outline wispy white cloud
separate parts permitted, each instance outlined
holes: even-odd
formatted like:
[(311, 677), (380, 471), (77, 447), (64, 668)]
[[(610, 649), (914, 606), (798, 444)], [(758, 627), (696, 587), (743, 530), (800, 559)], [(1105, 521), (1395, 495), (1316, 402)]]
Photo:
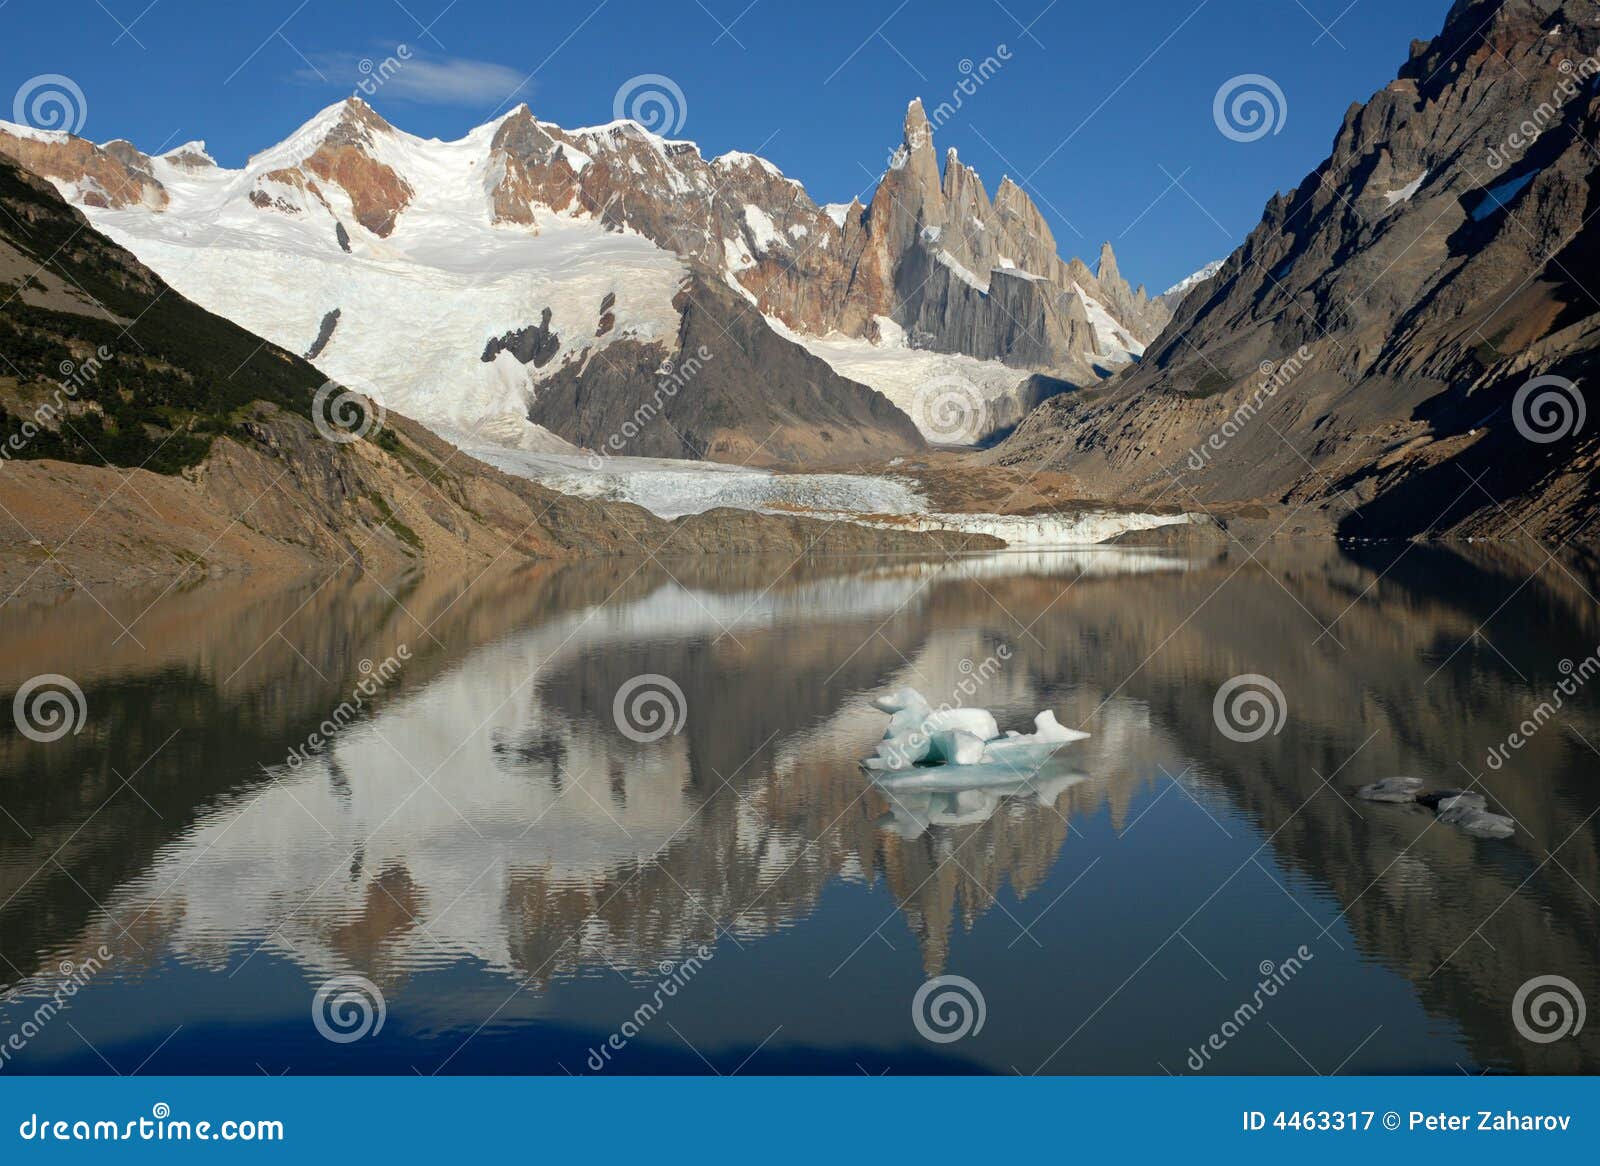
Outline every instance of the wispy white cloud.
[(310, 85), (346, 88), (369, 95), (381, 92), (384, 98), (434, 104), (467, 105), (504, 103), (526, 98), (531, 88), (526, 72), (497, 63), (469, 58), (430, 56), (412, 47), (402, 46), (367, 54), (339, 52), (309, 54), (306, 65), (293, 73), (294, 80)]

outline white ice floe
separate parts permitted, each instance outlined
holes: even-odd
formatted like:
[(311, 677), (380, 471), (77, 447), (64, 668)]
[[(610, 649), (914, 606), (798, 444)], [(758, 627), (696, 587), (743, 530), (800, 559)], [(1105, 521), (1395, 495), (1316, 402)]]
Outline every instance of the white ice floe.
[(890, 723), (873, 756), (863, 759), (862, 765), (879, 785), (890, 790), (944, 791), (986, 785), (1012, 784), (1026, 781), (1064, 745), (1087, 738), (1090, 734), (1060, 725), (1051, 709), (1042, 711), (1034, 718), (1035, 732), (1026, 735), (1010, 730), (1002, 736), (994, 717), (985, 709), (943, 706), (934, 708), (918, 690), (905, 686), (873, 699), (873, 706), (890, 714)]

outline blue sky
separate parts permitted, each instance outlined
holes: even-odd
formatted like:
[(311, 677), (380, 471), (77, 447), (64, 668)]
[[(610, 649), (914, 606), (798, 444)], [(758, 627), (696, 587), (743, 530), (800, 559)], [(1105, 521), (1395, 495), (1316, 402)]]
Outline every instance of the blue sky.
[[(733, 148), (763, 153), (822, 202), (867, 195), (898, 137), (906, 103), (919, 94), (931, 110), (964, 80), (963, 61), (988, 76), (936, 130), (938, 147), (955, 146), (991, 190), (1006, 172), (1028, 189), (1050, 222), (1063, 252), (1093, 259), (1103, 238), (1113, 241), (1125, 276), (1156, 291), (1237, 245), (1274, 191), (1294, 186), (1325, 155), (1346, 108), (1391, 80), (1414, 38), (1432, 37), (1442, 24), (1449, 0), (852, 0), (567, 0), (559, 4), (480, 0), (272, 0), (251, 4), (174, 0), (0, 0), (0, 117), (12, 118), (7, 97), (44, 72), (69, 76), (85, 94), (84, 135), (98, 141), (124, 136), (148, 151), (202, 137), (223, 164), (237, 165), (355, 87), (363, 59), (379, 63), (405, 45), (411, 61), (369, 100), (396, 125), (423, 136), (455, 137), (522, 99), (543, 119), (571, 127), (609, 121), (618, 90), (641, 73), (668, 76), (683, 94), (681, 136), (696, 140), (708, 156)], [(1269, 77), (1283, 94), (1274, 132), (1252, 141), (1235, 141), (1217, 130), (1212, 105), (1220, 86), (1242, 73)]]

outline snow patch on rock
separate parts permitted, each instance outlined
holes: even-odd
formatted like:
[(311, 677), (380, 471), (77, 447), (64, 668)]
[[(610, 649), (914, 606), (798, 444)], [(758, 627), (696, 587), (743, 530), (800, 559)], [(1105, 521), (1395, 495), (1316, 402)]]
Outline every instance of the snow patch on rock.
[(1409, 201), (1420, 188), (1428, 176), (1429, 171), (1425, 170), (1409, 183), (1399, 188), (1385, 192), (1383, 196), (1388, 206), (1392, 207), (1400, 203)]

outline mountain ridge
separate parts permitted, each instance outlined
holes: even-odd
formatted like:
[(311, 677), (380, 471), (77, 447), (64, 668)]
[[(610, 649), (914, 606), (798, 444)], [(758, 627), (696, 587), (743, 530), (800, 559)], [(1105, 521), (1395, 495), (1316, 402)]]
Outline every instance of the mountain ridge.
[[(1600, 128), (1600, 9), (1590, 0), (1456, 0), (1438, 37), (1414, 43), (1395, 80), (1346, 112), (1326, 159), (1294, 189), (1269, 199), (1261, 221), (1212, 278), (1192, 289), (1143, 362), (1090, 395), (1055, 398), (1029, 416), (994, 457), (1007, 465), (1052, 464), (1126, 500), (1161, 498), (1200, 506), (1259, 499), (1321, 515), (1349, 537), (1411, 537), (1433, 533), (1569, 538), (1584, 532), (1596, 508), (1599, 449), (1588, 387), (1600, 338), (1600, 306), (1579, 273), (1600, 270), (1600, 186), (1593, 143)], [(1536, 116), (1546, 121), (1530, 142), (1521, 128)]]
[(189, 301), (95, 228), (47, 182), (0, 156), (0, 342), (0, 584), (7, 592), (248, 572), (291, 574), (349, 564), (389, 579), (423, 566), (485, 570), (503, 560), (639, 554), (923, 552), (1000, 546), (999, 540), (980, 534), (926, 533), (720, 508), (668, 522), (635, 505), (575, 498), (480, 463), (396, 411), (382, 417), (369, 400), (325, 379), (311, 364)]
[[(1026, 194), (1007, 178), (991, 204), (977, 176), (951, 152), (941, 175), (920, 102), (909, 105), (900, 148), (868, 205), (818, 207), (798, 182), (758, 156), (733, 150), (706, 161), (693, 142), (663, 138), (626, 119), (571, 131), (538, 120), (525, 103), (449, 142), (407, 135), (355, 97), (328, 106), (238, 170), (219, 169), (200, 146), (153, 157), (121, 142), (98, 147), (73, 137), (0, 125), (0, 148), (53, 181), (104, 228), (198, 300), (295, 351), (315, 351), (321, 368), (453, 436), (466, 432), (523, 448), (556, 450), (589, 426), (553, 434), (529, 419), (542, 381), (626, 338), (658, 344), (667, 360), (677, 292), (694, 271), (712, 274), (843, 376), (875, 376), (882, 363), (864, 358), (887, 343), (915, 351), (926, 381), (959, 376), (981, 415), (976, 436), (1013, 423), (1031, 401), (1033, 372), (1087, 385), (1135, 355), (1165, 317), (1165, 308), (1123, 282), (1107, 243), (1097, 270), (1059, 257), (1048, 227)], [(536, 326), (546, 308), (559, 343), (552, 363), (532, 368), (507, 358), (480, 369), (470, 363), (494, 337)], [(372, 265), (406, 264), (435, 285), (428, 315), (386, 323), (381, 309), (408, 285), (378, 279)], [(933, 440), (944, 440), (912, 386), (893, 376), (874, 383)], [(396, 335), (427, 342), (422, 363), (393, 357)], [(897, 447), (892, 428), (880, 431), (879, 453), (906, 452), (918, 443)], [(568, 278), (585, 249), (597, 257), (596, 271)], [(614, 326), (593, 332), (607, 296)], [(635, 377), (628, 393), (636, 405), (651, 386)], [(844, 366), (837, 361), (840, 339), (858, 342)], [(861, 391), (838, 383), (831, 395), (848, 401)], [(513, 277), (518, 262), (539, 287)]]

